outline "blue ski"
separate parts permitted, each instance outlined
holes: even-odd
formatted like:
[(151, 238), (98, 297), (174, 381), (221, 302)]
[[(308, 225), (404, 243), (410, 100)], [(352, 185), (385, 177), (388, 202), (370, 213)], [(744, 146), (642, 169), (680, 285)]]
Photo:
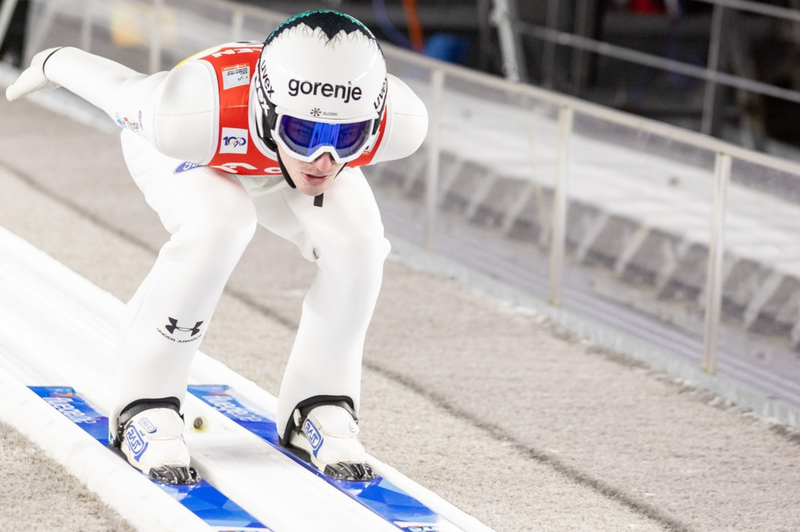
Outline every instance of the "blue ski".
[[(168, 485), (149, 479), (156, 485), (218, 532), (273, 532), (265, 526), (205, 480), (195, 485)], [(108, 447), (108, 418), (101, 414), (71, 387), (52, 387), (30, 386), (32, 390), (49, 404), (92, 436), (102, 445)]]
[(273, 415), (253, 405), (227, 385), (190, 385), (188, 391), (235, 422), (263, 439), (289, 457), (324, 479), (330, 484), (405, 532), (455, 532), (461, 529), (386, 479), (381, 477), (369, 482), (342, 481), (330, 478), (280, 445)]

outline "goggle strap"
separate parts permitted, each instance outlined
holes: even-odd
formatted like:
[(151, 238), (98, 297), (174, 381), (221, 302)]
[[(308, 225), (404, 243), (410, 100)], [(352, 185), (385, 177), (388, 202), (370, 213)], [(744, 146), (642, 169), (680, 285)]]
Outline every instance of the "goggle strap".
[(271, 102), (267, 97), (266, 101), (269, 111), (266, 115), (266, 124), (270, 132), (270, 133), (275, 129), (277, 122), (278, 117), (276, 107), (273, 102)]

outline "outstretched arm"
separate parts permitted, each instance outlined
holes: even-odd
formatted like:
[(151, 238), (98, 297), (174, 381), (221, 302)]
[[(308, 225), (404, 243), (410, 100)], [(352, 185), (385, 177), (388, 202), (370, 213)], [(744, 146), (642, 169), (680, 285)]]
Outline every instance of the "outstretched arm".
[(118, 108), (118, 100), (126, 85), (150, 78), (161, 79), (167, 73), (160, 73), (153, 76), (146, 76), (111, 60), (69, 47), (62, 47), (45, 50), (35, 55), (30, 65), (6, 91), (6, 95), (9, 100), (14, 100), (38, 90), (62, 86), (101, 109), (114, 118)]
[(389, 86), (387, 104), (388, 113), (387, 128), (382, 141), (371, 164), (404, 158), (412, 154), (420, 147), (426, 136), (428, 125), (428, 114), (424, 104), (408, 85), (393, 75), (388, 76)]
[(44, 89), (58, 88), (58, 85), (52, 82), (45, 77), (43, 70), (44, 64), (51, 55), (61, 48), (52, 48), (40, 52), (33, 57), (31, 64), (6, 91), (6, 96), (9, 101), (14, 101), (28, 94)]
[(146, 138), (161, 152), (173, 157), (202, 164), (209, 155), (215, 131), (214, 96), (213, 79), (202, 65), (187, 64), (168, 72), (161, 72), (151, 75), (142, 74), (111, 60), (69, 47), (45, 50), (35, 55), (30, 65), (7, 90), (6, 95), (9, 100), (14, 100), (38, 90), (61, 86), (104, 111), (120, 126), (131, 130)]

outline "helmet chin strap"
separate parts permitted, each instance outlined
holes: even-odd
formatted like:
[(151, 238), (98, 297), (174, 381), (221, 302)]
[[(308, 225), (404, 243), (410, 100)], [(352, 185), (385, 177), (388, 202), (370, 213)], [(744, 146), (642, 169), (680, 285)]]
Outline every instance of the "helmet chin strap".
[[(297, 188), (283, 162), (279, 151), (276, 146), (275, 151), (278, 163), (284, 178), (291, 188)], [(314, 197), (314, 205), (317, 207), (322, 207), (323, 205), (324, 193), (318, 195)], [(333, 178), (335, 179), (347, 166), (345, 162)]]
[[(277, 144), (272, 137), (272, 131), (266, 116), (263, 112), (261, 115), (261, 120), (258, 124), (261, 131), (259, 132), (262, 139), (269, 148), (275, 153), (282, 175), (291, 188), (296, 189), (296, 185), (290, 176), (280, 154)], [(322, 195), (315, 197), (315, 206), (322, 207)], [(274, 116), (274, 106), (267, 100), (273, 114)]]
[[(274, 152), (282, 174), (285, 180), (293, 190), (297, 188), (282, 160), (277, 144), (272, 136), (272, 128), (274, 127), (277, 116), (275, 105), (266, 96), (263, 92), (261, 84), (260, 77), (257, 76), (253, 79), (256, 84), (256, 91), (261, 107), (256, 120), (258, 135), (268, 148)], [(264, 109), (263, 104), (268, 108), (269, 112)]]
[(295, 184), (289, 175), (289, 173), (284, 164), (277, 146), (275, 146), (274, 152), (275, 152), (282, 174), (284, 178), (291, 188), (297, 188)]

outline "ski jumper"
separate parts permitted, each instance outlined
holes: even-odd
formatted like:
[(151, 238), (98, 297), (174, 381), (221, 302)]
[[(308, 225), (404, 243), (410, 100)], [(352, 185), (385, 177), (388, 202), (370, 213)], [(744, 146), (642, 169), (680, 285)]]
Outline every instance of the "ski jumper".
[(315, 397), (347, 398), (358, 412), (363, 345), (382, 281), (383, 263), (390, 249), (372, 191), (358, 166), (405, 157), (419, 148), (427, 128), (427, 114), (421, 101), (402, 81), (390, 75), (387, 103), (375, 141), (361, 157), (348, 164), (327, 189), (322, 209), (311, 198), (290, 187), (281, 174), (276, 155), (257, 135), (253, 75), (261, 44), (229, 43), (196, 55), (170, 71), (146, 76), (113, 62), (73, 48), (63, 48), (48, 58), (44, 73), (50, 79), (102, 109), (123, 128), (121, 139), (125, 162), (138, 187), (171, 236), (160, 250), (155, 264), (126, 307), (121, 322), (112, 392), (111, 421), (126, 406), (135, 400), (176, 397), (183, 402), (192, 358), (203, 338), (228, 279), (259, 224), (297, 246), (302, 256), (318, 265), (317, 275), (303, 302), (302, 315), (279, 394), (277, 421), (281, 432), (299, 403)]

